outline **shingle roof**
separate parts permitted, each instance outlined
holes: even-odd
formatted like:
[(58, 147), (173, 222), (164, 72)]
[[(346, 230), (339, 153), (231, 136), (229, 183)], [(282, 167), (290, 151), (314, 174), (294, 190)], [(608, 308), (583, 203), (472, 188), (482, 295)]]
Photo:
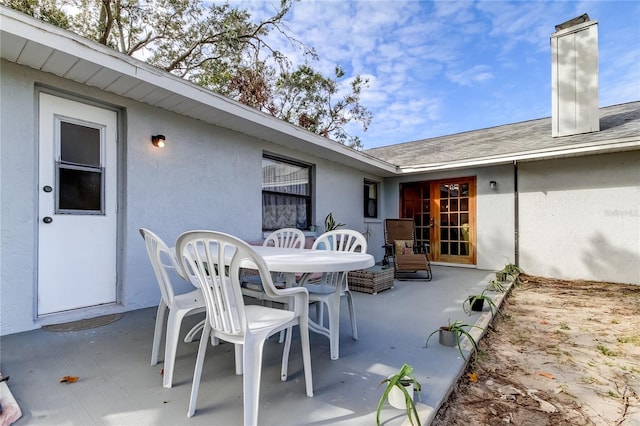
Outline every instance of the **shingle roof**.
[(391, 145), (364, 151), (365, 153), (393, 164), (402, 169), (416, 171), (434, 170), (440, 168), (465, 167), (474, 164), (493, 164), (509, 162), (518, 159), (556, 157), (563, 153), (575, 155), (581, 152), (590, 153), (628, 149), (638, 149), (640, 145), (640, 101), (600, 108), (600, 131), (596, 132), (555, 138), (551, 136), (551, 118), (545, 118), (433, 138)]

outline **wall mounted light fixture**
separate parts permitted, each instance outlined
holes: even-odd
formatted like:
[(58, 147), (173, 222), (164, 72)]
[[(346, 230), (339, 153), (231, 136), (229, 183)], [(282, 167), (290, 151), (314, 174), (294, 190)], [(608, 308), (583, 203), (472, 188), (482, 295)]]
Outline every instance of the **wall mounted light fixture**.
[(490, 181), (490, 188), (492, 189), (496, 189), (497, 187), (497, 182), (495, 181)]
[(151, 136), (152, 144), (155, 146), (161, 148), (165, 146), (165, 142), (166, 138), (164, 135), (153, 135)]

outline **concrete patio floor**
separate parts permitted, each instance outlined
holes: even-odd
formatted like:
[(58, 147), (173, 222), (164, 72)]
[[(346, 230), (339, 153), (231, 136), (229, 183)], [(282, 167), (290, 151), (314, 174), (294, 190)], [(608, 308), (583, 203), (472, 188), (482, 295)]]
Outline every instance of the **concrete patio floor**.
[[(4, 376), (10, 376), (9, 386), (23, 413), (17, 425), (239, 425), (243, 423), (242, 378), (234, 374), (234, 346), (227, 344), (208, 348), (195, 417), (186, 416), (198, 343), (179, 343), (173, 389), (162, 388), (162, 362), (152, 367), (149, 362), (155, 315), (155, 307), (126, 313), (120, 320), (105, 326), (81, 331), (57, 332), (39, 330), (0, 337), (0, 370)], [(340, 359), (330, 361), (328, 338), (311, 333), (311, 346), (314, 392), (314, 398), (306, 397), (299, 340), (295, 331), (290, 358), (288, 382), (280, 382), (281, 346), (275, 336), (265, 344), (258, 423), (262, 425), (374, 425), (376, 408), (383, 389), (377, 386), (384, 378), (398, 370), (404, 362), (414, 367), (415, 378), (422, 384), (421, 402), (429, 407), (427, 425), (465, 368), (457, 348), (439, 346), (436, 334), (430, 339), (428, 348), (424, 348), (427, 335), (449, 320), (486, 325), (492, 316), (489, 311), (467, 315), (461, 307), (468, 294), (479, 293), (493, 276), (492, 272), (465, 268), (433, 266), (434, 281), (396, 281), (393, 288), (374, 295), (354, 292), (359, 340), (351, 339), (346, 301), (341, 308)], [(403, 412), (386, 404), (380, 418), (385, 425), (401, 425), (406, 418)], [(71, 384), (59, 383), (60, 378), (67, 375), (79, 377), (79, 382)], [(183, 326), (183, 335), (198, 319), (188, 317)]]

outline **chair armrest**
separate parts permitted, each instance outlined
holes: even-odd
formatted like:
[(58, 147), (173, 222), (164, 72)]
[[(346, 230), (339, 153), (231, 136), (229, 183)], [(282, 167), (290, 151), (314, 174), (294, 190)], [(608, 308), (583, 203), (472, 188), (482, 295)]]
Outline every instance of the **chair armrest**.
[(294, 314), (299, 315), (304, 314), (305, 308), (308, 313), (309, 296), (308, 291), (305, 287), (289, 287), (291, 288), (277, 289), (276, 287), (275, 291), (277, 298), (288, 299), (283, 303), (289, 303), (289, 307), (291, 307), (291, 299), (293, 299)]

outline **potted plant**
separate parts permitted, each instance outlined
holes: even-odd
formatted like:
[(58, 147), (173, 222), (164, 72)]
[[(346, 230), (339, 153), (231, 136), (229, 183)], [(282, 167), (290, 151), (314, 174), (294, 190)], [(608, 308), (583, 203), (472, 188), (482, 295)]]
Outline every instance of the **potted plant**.
[(478, 350), (477, 344), (466, 328), (482, 328), (477, 326), (464, 323), (460, 320), (457, 320), (452, 323), (449, 321), (447, 325), (433, 331), (428, 337), (425, 345), (425, 349), (428, 345), (428, 341), (434, 333), (439, 333), (439, 343), (443, 345), (452, 347), (457, 346), (460, 354), (465, 361), (468, 361), (462, 350), (461, 341), (461, 337), (466, 337), (472, 345), (472, 355), (476, 354)]
[(507, 288), (507, 287), (504, 281), (500, 281), (496, 279), (493, 279), (488, 282), (486, 286), (486, 290), (491, 291), (502, 293), (506, 292)]
[(421, 388), (420, 383), (414, 378), (410, 376), (413, 371), (413, 367), (409, 366), (405, 362), (398, 372), (390, 376), (381, 382), (379, 386), (386, 383), (386, 386), (378, 404), (376, 416), (376, 422), (378, 426), (380, 425), (380, 414), (384, 401), (388, 399), (389, 403), (396, 408), (402, 409), (406, 409), (407, 415), (412, 426), (414, 417), (418, 426), (420, 426), (420, 421), (414, 399), (413, 390), (420, 392)]
[(325, 232), (326, 232), (338, 229), (344, 226), (346, 225), (343, 223), (336, 223), (331, 212), (326, 216), (325, 221)]
[(515, 282), (518, 278), (519, 274), (523, 272), (517, 265), (513, 264), (506, 264), (501, 270), (496, 272), (496, 279), (503, 282), (506, 281), (511, 281)]
[(481, 312), (483, 311), (484, 303), (486, 301), (490, 308), (492, 314), (498, 311), (497, 307), (493, 301), (493, 299), (484, 293), (488, 290), (484, 289), (480, 295), (476, 295), (470, 296), (463, 302), (463, 309), (467, 314), (471, 314), (472, 311)]

